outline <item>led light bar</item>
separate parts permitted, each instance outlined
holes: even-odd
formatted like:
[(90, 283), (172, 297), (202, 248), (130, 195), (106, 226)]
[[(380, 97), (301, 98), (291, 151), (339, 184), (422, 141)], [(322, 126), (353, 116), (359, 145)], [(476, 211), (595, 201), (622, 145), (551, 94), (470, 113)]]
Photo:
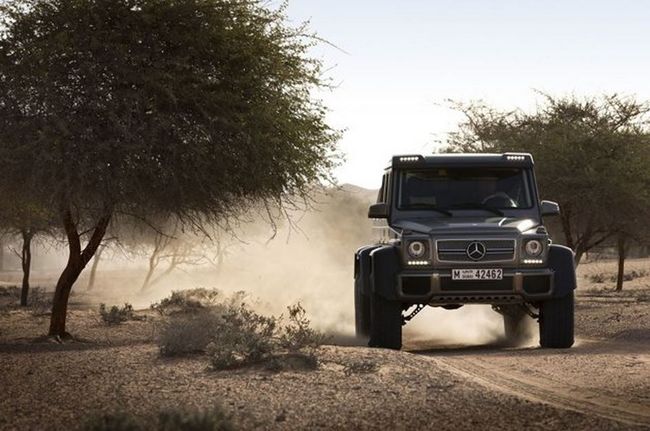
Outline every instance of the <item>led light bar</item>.
[(403, 156), (405, 157), (400, 157), (399, 160), (401, 162), (415, 162), (419, 160), (419, 157), (417, 156)]
[(523, 262), (525, 264), (542, 264), (543, 262), (543, 260), (541, 259), (524, 259)]
[(525, 160), (526, 157), (522, 155), (507, 155), (506, 158), (508, 160), (518, 161), (522, 161)]
[(411, 260), (407, 261), (407, 264), (413, 266), (424, 266), (429, 265), (429, 261), (423, 260)]

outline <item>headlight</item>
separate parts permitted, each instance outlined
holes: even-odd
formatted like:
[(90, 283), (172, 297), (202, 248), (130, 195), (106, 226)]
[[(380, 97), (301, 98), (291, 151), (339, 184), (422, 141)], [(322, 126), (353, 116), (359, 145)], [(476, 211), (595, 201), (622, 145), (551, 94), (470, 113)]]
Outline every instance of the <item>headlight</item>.
[(424, 256), (426, 251), (426, 247), (425, 244), (421, 241), (413, 241), (408, 244), (408, 254), (413, 258), (420, 258)]
[(542, 253), (543, 249), (543, 245), (542, 245), (541, 241), (534, 239), (526, 242), (525, 246), (525, 250), (528, 255), (531, 256), (538, 256)]

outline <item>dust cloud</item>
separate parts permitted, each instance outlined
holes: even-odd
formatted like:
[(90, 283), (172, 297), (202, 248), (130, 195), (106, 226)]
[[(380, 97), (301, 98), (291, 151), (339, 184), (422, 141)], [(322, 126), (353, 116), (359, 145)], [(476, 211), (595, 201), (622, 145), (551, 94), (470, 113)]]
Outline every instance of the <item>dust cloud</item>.
[[(145, 274), (146, 258), (135, 259), (117, 250), (105, 253), (97, 274), (96, 286), (90, 291), (86, 288), (89, 272), (88, 267), (74, 289), (73, 302), (119, 304), (128, 302), (137, 308), (145, 308), (176, 290), (200, 287), (218, 289), (226, 293), (245, 291), (251, 303), (258, 311), (278, 315), (286, 311), (288, 305), (299, 302), (306, 308), (314, 326), (330, 335), (333, 344), (352, 345), (363, 342), (354, 337), (353, 274), (353, 253), (360, 246), (372, 241), (372, 227), (366, 216), (368, 204), (374, 200), (377, 192), (352, 186), (345, 187), (317, 196), (313, 211), (294, 215), (295, 227), (286, 222), (280, 224), (274, 239), (269, 241), (273, 231), (269, 225), (259, 223), (244, 227), (236, 239), (232, 238), (225, 246), (220, 264), (187, 265), (179, 268), (144, 293), (140, 289)], [(405, 343), (474, 345), (498, 342), (503, 335), (502, 317), (486, 306), (466, 306), (455, 311), (428, 307), (405, 327)], [(52, 269), (46, 278), (55, 280), (56, 270)]]

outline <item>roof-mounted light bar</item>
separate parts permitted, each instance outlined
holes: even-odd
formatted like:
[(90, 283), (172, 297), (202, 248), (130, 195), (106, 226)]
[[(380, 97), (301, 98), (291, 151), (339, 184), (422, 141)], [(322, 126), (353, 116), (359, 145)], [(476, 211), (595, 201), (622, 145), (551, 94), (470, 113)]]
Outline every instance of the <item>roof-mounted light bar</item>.
[(518, 161), (531, 160), (532, 162), (532, 157), (530, 154), (524, 153), (506, 153), (502, 155), (504, 156), (506, 160), (511, 161)]
[(421, 155), (399, 155), (401, 156), (397, 156), (393, 157), (393, 165), (397, 164), (402, 165), (407, 164), (405, 165), (413, 164), (424, 161), (424, 157)]

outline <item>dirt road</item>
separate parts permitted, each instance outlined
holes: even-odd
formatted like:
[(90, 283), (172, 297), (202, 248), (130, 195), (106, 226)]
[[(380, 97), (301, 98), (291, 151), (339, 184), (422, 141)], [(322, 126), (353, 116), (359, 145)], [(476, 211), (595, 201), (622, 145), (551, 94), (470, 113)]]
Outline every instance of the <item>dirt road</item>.
[(318, 353), (318, 370), (274, 372), (259, 368), (214, 372), (207, 367), (207, 360), (202, 355), (170, 359), (160, 358), (153, 336), (155, 320), (132, 321), (111, 328), (102, 324), (95, 310), (74, 310), (70, 317), (70, 330), (83, 341), (61, 345), (38, 338), (47, 330), (47, 317), (17, 310), (0, 314), (0, 429), (78, 429), (90, 415), (124, 411), (142, 418), (169, 407), (206, 409), (220, 403), (241, 429), (426, 429), (449, 430), (560, 429), (583, 430), (650, 430), (650, 290), (638, 289), (622, 294), (596, 291), (579, 293), (576, 312), (578, 340), (574, 348), (563, 350), (540, 349), (534, 344), (513, 349), (494, 343), (451, 345), (428, 338), (406, 338), (405, 351), (399, 352), (361, 347), (323, 346)]
[(448, 346), (424, 347), (415, 348), (413, 352), (424, 356), (441, 368), (485, 386), (488, 390), (496, 391), (532, 401), (608, 419), (631, 425), (650, 425), (650, 356), (648, 346), (636, 343), (589, 339), (580, 339), (575, 347), (569, 351), (556, 352), (541, 350), (535, 347), (512, 349), (507, 349), (496, 346), (478, 346), (470, 347)]

